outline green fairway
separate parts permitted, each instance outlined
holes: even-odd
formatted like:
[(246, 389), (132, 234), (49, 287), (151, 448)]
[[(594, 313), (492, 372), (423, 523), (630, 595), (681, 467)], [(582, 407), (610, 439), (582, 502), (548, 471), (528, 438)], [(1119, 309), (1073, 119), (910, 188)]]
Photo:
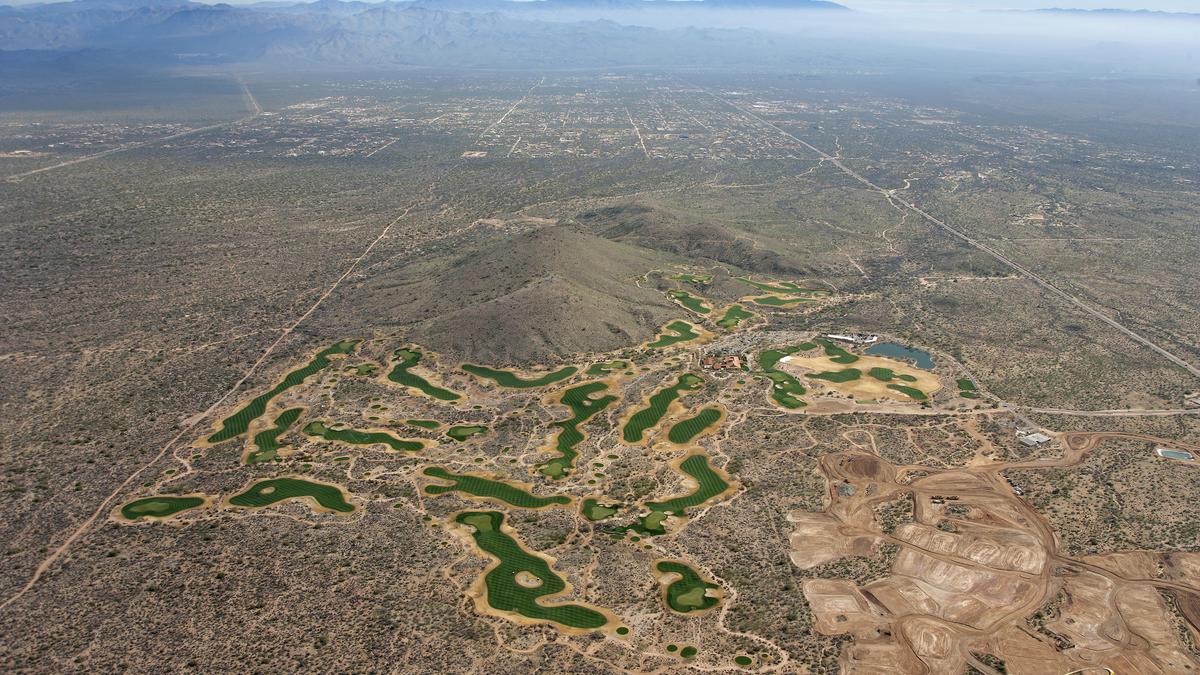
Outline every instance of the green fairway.
[(354, 512), (355, 507), (348, 502), (342, 490), (336, 486), (308, 481), (296, 478), (279, 478), (260, 481), (255, 483), (243, 493), (234, 496), (229, 499), (229, 504), (235, 506), (259, 508), (268, 506), (284, 500), (310, 498), (323, 508), (342, 513)]
[(124, 505), (120, 511), (123, 518), (130, 521), (135, 521), (142, 517), (157, 518), (165, 518), (186, 510), (201, 506), (205, 503), (205, 499), (201, 497), (156, 496), (136, 500)]
[(805, 345), (801, 345), (762, 351), (759, 356), (759, 364), (766, 377), (772, 381), (771, 398), (780, 405), (789, 409), (797, 409), (808, 405), (799, 397), (806, 393), (806, 388), (794, 377), (775, 368), (779, 361), (786, 356), (804, 350)]
[(308, 378), (327, 367), (330, 362), (329, 356), (347, 354), (353, 351), (358, 340), (343, 340), (320, 352), (305, 366), (287, 374), (281, 382), (268, 391), (256, 397), (232, 415), (222, 421), (220, 429), (207, 438), (208, 443), (218, 443), (238, 436), (246, 432), (251, 422), (264, 414), (269, 401), (290, 388), (300, 385)]
[(664, 534), (666, 530), (662, 523), (668, 515), (682, 516), (686, 515), (686, 509), (700, 505), (722, 493), (729, 488), (729, 484), (710, 466), (708, 457), (702, 453), (687, 457), (679, 466), (679, 470), (697, 481), (697, 488), (691, 493), (659, 502), (648, 502), (644, 505), (652, 512), (642, 518), (640, 524), (629, 528), (648, 535)]
[(703, 300), (685, 291), (679, 290), (670, 290), (665, 293), (688, 310), (700, 314), (707, 314), (711, 312), (712, 308), (706, 304)]
[(703, 379), (693, 374), (685, 374), (680, 376), (675, 384), (660, 390), (650, 397), (648, 406), (638, 411), (631, 416), (625, 425), (622, 432), (623, 438), (626, 443), (637, 443), (642, 440), (646, 431), (658, 423), (667, 412), (669, 405), (686, 392), (698, 390), (703, 386)]
[(486, 433), (488, 431), (488, 427), (480, 425), (456, 425), (449, 428), (444, 432), (447, 436), (456, 441), (462, 442), (473, 436)]
[(704, 433), (717, 424), (721, 417), (721, 410), (717, 408), (705, 408), (694, 416), (674, 424), (668, 432), (668, 440), (673, 443), (680, 444), (688, 443), (700, 434)]
[(576, 367), (570, 366), (533, 378), (525, 379), (510, 371), (494, 369), (484, 366), (469, 364), (464, 364), (461, 369), (476, 376), (493, 380), (502, 387), (520, 389), (542, 387), (570, 377), (578, 371)]
[(246, 464), (252, 464), (270, 461), (276, 457), (278, 449), (283, 446), (278, 440), (279, 436), (288, 430), (297, 420), (305, 409), (300, 407), (284, 410), (274, 421), (274, 426), (255, 435), (253, 443), (254, 448), (246, 454)]
[(727, 330), (735, 329), (744, 320), (753, 317), (753, 313), (745, 309), (742, 305), (734, 304), (729, 307), (722, 318), (716, 322), (718, 326)]
[(784, 298), (777, 296), (758, 296), (750, 299), (756, 304), (766, 306), (783, 307), (795, 304), (813, 302), (812, 298), (806, 297), (792, 297)]
[(697, 454), (688, 457), (678, 466), (682, 472), (696, 480), (698, 486), (692, 493), (660, 502), (649, 502), (645, 505), (652, 510), (664, 512), (679, 516), (684, 515), (687, 508), (700, 505), (726, 490), (730, 486), (718, 473), (711, 468), (708, 456), (701, 454)]
[(428, 467), (423, 471), (424, 475), (452, 482), (453, 486), (430, 484), (425, 487), (425, 493), (432, 495), (438, 495), (454, 491), (464, 492), (478, 497), (497, 500), (518, 508), (537, 509), (555, 505), (567, 505), (571, 503), (570, 497), (559, 495), (547, 497), (538, 497), (516, 486), (500, 481), (469, 475), (452, 473), (440, 467)]
[(653, 349), (661, 349), (675, 344), (692, 340), (700, 337), (699, 333), (695, 332), (694, 327), (690, 324), (681, 320), (676, 320), (666, 325), (663, 331), (654, 342), (648, 344), (646, 348)]
[(808, 378), (824, 380), (836, 383), (843, 383), (861, 379), (862, 371), (855, 368), (850, 368), (839, 371), (823, 372), (806, 374)]
[[(515, 613), (533, 620), (551, 622), (578, 629), (599, 629), (608, 623), (608, 618), (603, 614), (583, 605), (571, 604), (542, 604), (538, 599), (562, 593), (567, 585), (551, 568), (546, 560), (525, 550), (514, 538), (501, 531), (506, 515), (493, 511), (459, 513), (455, 521), (473, 528), (472, 536), (479, 549), (495, 559), (496, 563), (484, 576), (487, 604), (495, 610)], [(518, 573), (541, 582), (535, 587), (528, 587), (518, 582)]]
[(370, 432), (351, 429), (334, 430), (321, 421), (313, 421), (306, 426), (303, 431), (308, 435), (353, 445), (362, 445), (383, 444), (398, 452), (416, 452), (424, 449), (424, 444), (418, 441), (400, 439), (387, 432), (380, 431)]
[(559, 455), (539, 466), (539, 471), (548, 478), (556, 479), (564, 477), (574, 469), (575, 461), (578, 454), (575, 448), (585, 437), (579, 426), (617, 400), (617, 395), (606, 395), (593, 399), (592, 395), (607, 390), (608, 385), (603, 382), (590, 382), (567, 389), (559, 399), (560, 403), (568, 407), (571, 413), (570, 418), (552, 423), (561, 430), (556, 436), (555, 449)]
[(628, 367), (628, 363), (620, 360), (594, 363), (584, 373), (589, 376), (602, 376), (610, 374), (615, 371), (623, 371)]
[(393, 358), (396, 362), (392, 369), (387, 376), (389, 380), (408, 387), (414, 388), (431, 397), (445, 401), (455, 401), (461, 398), (461, 394), (434, 385), (422, 377), (408, 371), (418, 364), (423, 356), (421, 352), (415, 350), (402, 348), (396, 350), (393, 354)]
[(619, 505), (613, 504), (602, 504), (597, 500), (592, 498), (584, 499), (581, 505), (581, 511), (585, 518), (592, 522), (603, 520), (615, 515), (618, 511)]
[(441, 423), (435, 420), (417, 419), (409, 419), (404, 422), (409, 425), (428, 430), (435, 430), (441, 427)]
[(720, 598), (707, 596), (708, 589), (720, 589), (718, 585), (705, 582), (699, 574), (689, 566), (682, 563), (671, 561), (660, 561), (656, 566), (657, 570), (665, 575), (670, 574), (675, 574), (681, 577), (667, 584), (665, 596), (668, 607), (672, 610), (679, 613), (686, 613), (706, 610), (718, 604)]
[(907, 386), (895, 384), (888, 384), (888, 388), (901, 392), (914, 399), (920, 401), (924, 401), (928, 400), (928, 396), (921, 390)]
[(773, 282), (759, 282), (746, 277), (737, 277), (738, 280), (765, 292), (788, 295), (797, 294), (817, 294), (826, 293), (826, 291), (818, 289), (810, 289), (800, 286), (793, 282), (787, 281)]

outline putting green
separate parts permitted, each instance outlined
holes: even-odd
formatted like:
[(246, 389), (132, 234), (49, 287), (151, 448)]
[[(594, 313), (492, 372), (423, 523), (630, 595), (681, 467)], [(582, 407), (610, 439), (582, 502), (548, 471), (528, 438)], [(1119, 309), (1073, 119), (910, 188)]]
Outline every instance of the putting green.
[(305, 409), (301, 407), (284, 410), (275, 420), (272, 427), (260, 432), (254, 436), (253, 449), (248, 449), (244, 461), (248, 464), (252, 464), (270, 461), (276, 457), (279, 449), (284, 446), (278, 441), (279, 436), (288, 430), (298, 419)]
[(521, 389), (541, 387), (569, 378), (577, 372), (578, 368), (571, 365), (540, 376), (529, 378), (523, 378), (512, 371), (498, 370), (483, 366), (471, 364), (464, 364), (461, 369), (476, 376), (493, 380), (502, 387)]
[(465, 493), (479, 498), (496, 500), (518, 508), (539, 509), (557, 505), (570, 505), (571, 497), (560, 495), (539, 498), (526, 489), (507, 482), (469, 474), (454, 474), (440, 467), (433, 466), (425, 469), (422, 474), (442, 480), (450, 481), (452, 485), (429, 484), (424, 489), (426, 494), (438, 495), (456, 491)]
[(441, 427), (441, 423), (435, 420), (417, 419), (409, 419), (404, 422), (409, 425), (428, 430), (435, 430)]
[(556, 437), (554, 449), (559, 455), (540, 465), (538, 470), (544, 475), (553, 479), (562, 478), (572, 471), (578, 454), (575, 447), (585, 439), (585, 434), (578, 427), (618, 399), (616, 395), (606, 395), (594, 399), (590, 396), (609, 389), (605, 382), (589, 382), (566, 390), (558, 401), (570, 410), (572, 415), (569, 419), (553, 422), (560, 430)]
[(677, 444), (687, 444), (697, 436), (715, 428), (722, 416), (721, 408), (711, 407), (702, 410), (694, 416), (679, 422), (672, 426), (668, 433), (668, 441)]
[(707, 594), (710, 589), (719, 591), (721, 586), (707, 582), (694, 570), (686, 564), (675, 561), (660, 561), (656, 565), (658, 579), (664, 586), (664, 599), (671, 610), (683, 614), (711, 609), (719, 603), (720, 596)]
[(656, 340), (646, 345), (648, 349), (662, 349), (680, 343), (696, 339), (700, 337), (700, 333), (696, 332), (695, 327), (686, 321), (676, 320), (666, 325), (664, 329), (659, 335)]
[(456, 425), (446, 429), (445, 434), (453, 440), (461, 442), (466, 440), (473, 436), (483, 434), (488, 431), (488, 427), (480, 425)]
[(482, 592), (476, 596), (478, 604), (481, 599), (488, 608), (501, 612), (512, 613), (537, 622), (548, 622), (575, 629), (595, 630), (603, 627), (610, 622), (605, 614), (581, 604), (545, 604), (544, 600), (567, 592), (566, 582), (553, 571), (547, 559), (527, 550), (513, 537), (502, 531), (506, 516), (500, 512), (490, 511), (470, 512), (459, 513), (455, 522), (470, 527), (475, 545), (495, 561), (482, 577)]
[(425, 445), (419, 441), (400, 439), (385, 431), (363, 431), (352, 429), (333, 429), (324, 422), (320, 421), (313, 421), (306, 426), (303, 431), (308, 435), (353, 445), (362, 445), (383, 444), (398, 452), (416, 452), (424, 449)]
[(253, 399), (232, 415), (220, 422), (220, 429), (207, 438), (208, 443), (219, 443), (233, 438), (246, 432), (251, 422), (264, 414), (268, 403), (274, 398), (289, 389), (301, 384), (308, 378), (330, 365), (330, 356), (350, 354), (359, 340), (343, 340), (321, 351), (305, 366), (289, 373), (273, 388)]
[(228, 503), (234, 506), (256, 508), (266, 507), (281, 501), (293, 499), (301, 499), (316, 505), (321, 509), (342, 513), (354, 512), (355, 507), (348, 502), (341, 488), (336, 486), (297, 478), (279, 478), (258, 481), (243, 492), (229, 498)]
[(202, 506), (206, 503), (207, 499), (201, 496), (154, 496), (135, 500), (123, 506), (120, 510), (121, 516), (128, 521), (135, 521), (143, 517), (159, 519), (169, 517), (177, 513)]
[(747, 310), (741, 304), (734, 304), (729, 307), (722, 318), (716, 322), (718, 326), (727, 330), (734, 330), (744, 320), (753, 317), (753, 313)]
[(706, 304), (703, 300), (685, 291), (679, 290), (669, 290), (665, 293), (685, 308), (693, 312), (700, 314), (707, 314), (711, 312), (712, 308)]
[(423, 357), (422, 353), (414, 349), (402, 349), (396, 350), (393, 354), (393, 359), (397, 361), (387, 376), (389, 380), (417, 390), (436, 399), (446, 401), (455, 401), (461, 398), (461, 394), (436, 386), (421, 376), (411, 373), (410, 369), (417, 365)]
[(646, 431), (657, 424), (666, 414), (671, 403), (687, 392), (698, 390), (703, 386), (704, 380), (695, 374), (685, 374), (680, 376), (675, 384), (660, 390), (650, 397), (647, 406), (631, 415), (622, 430), (623, 440), (630, 444), (642, 442)]

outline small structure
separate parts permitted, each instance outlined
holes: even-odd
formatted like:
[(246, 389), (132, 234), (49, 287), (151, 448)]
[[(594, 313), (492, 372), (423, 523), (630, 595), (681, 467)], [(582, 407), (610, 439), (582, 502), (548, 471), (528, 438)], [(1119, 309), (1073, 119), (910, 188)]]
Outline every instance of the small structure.
[(1039, 432), (1035, 432), (1019, 436), (1020, 442), (1029, 447), (1037, 447), (1051, 440), (1051, 438)]
[(858, 332), (846, 334), (824, 334), (825, 338), (856, 344), (871, 344), (876, 342), (880, 339), (878, 335)]
[(701, 358), (701, 365), (704, 370), (740, 370), (743, 365), (743, 360), (741, 356), (736, 354), (708, 354)]

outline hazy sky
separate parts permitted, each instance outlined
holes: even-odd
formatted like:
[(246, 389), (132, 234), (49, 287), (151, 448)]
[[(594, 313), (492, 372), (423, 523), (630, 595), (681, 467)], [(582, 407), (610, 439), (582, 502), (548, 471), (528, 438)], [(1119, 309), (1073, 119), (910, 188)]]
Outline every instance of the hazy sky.
[[(852, 8), (872, 12), (927, 10), (969, 12), (980, 10), (1013, 9), (1035, 9), (1055, 7), (1093, 9), (1106, 8), (1137, 9), (1200, 13), (1200, 0), (833, 0)], [(59, 0), (0, 0), (0, 5), (19, 5), (63, 1)], [(231, 4), (248, 4), (256, 0), (192, 0), (214, 4), (221, 1)]]
[(875, 11), (927, 9), (958, 11), (967, 11), (985, 9), (1037, 9), (1055, 7), (1090, 9), (1109, 8), (1132, 9), (1146, 9), (1183, 12), (1200, 12), (1200, 0), (835, 0), (847, 6), (866, 11)]

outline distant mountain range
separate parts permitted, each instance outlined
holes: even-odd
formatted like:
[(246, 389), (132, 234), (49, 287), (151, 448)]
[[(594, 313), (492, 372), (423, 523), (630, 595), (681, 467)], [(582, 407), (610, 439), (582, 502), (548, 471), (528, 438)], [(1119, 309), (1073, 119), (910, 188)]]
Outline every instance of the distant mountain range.
[(1066, 8), (1046, 8), (1028, 11), (1045, 14), (1049, 13), (1079, 15), (1122, 17), (1167, 18), (1179, 18), (1200, 19), (1200, 13), (1182, 12), (1174, 12), (1144, 9), (1122, 9), (1112, 8), (1090, 9)]
[(139, 61), (145, 64), (259, 62), (383, 65), (390, 64), (523, 66), (563, 63), (585, 67), (639, 63), (711, 64), (740, 59), (772, 59), (764, 48), (788, 47), (781, 39), (753, 31), (695, 28), (668, 30), (629, 26), (603, 20), (563, 20), (554, 16), (582, 9), (626, 11), (651, 7), (681, 12), (703, 12), (721, 8), (764, 8), (806, 11), (846, 11), (843, 6), (822, 0), (697, 0), (685, 3), (662, 0), (536, 0), (528, 3), (503, 0), (417, 0), (375, 3), (333, 0), (304, 3), (265, 2), (251, 5), (203, 4), (181, 0), (79, 0), (75, 2), (0, 7), (0, 55), (8, 52), (7, 60), (36, 58), (30, 52), (57, 57), (86, 50), (89, 59)]

